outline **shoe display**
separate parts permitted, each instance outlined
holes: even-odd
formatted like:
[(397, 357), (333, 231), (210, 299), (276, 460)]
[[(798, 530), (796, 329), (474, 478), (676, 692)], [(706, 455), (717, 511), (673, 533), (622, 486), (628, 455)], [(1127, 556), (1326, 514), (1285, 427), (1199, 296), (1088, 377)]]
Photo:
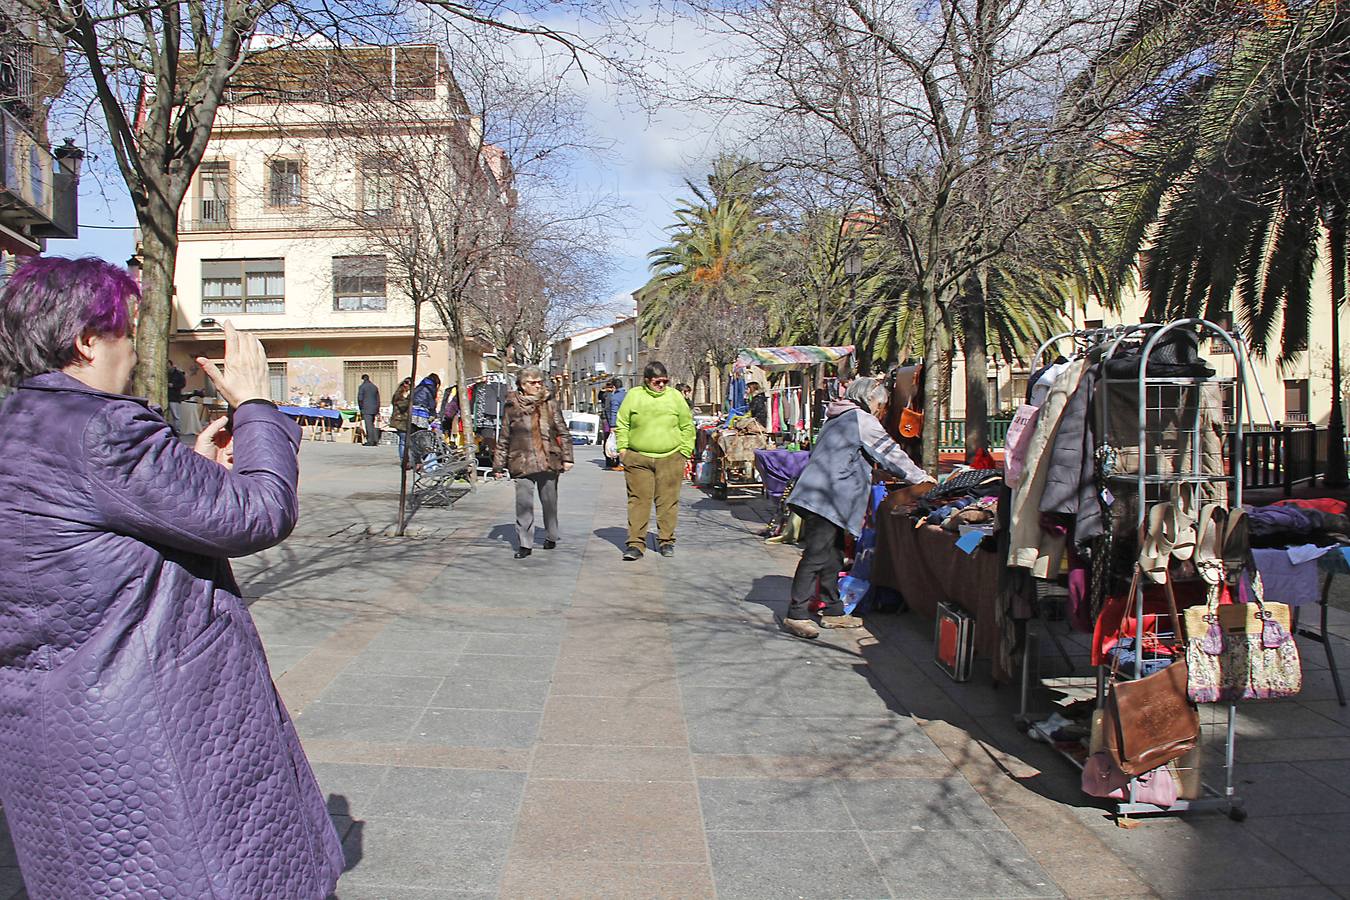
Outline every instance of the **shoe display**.
[(518, 559), (522, 559), (530, 556), (532, 552), (532, 548), (518, 548), (514, 554), (514, 558)]
[(813, 621), (805, 619), (794, 619), (786, 618), (782, 620), (783, 628), (790, 633), (801, 638), (814, 639), (819, 636), (819, 629)]
[(555, 549), (557, 545), (557, 541), (545, 540), (542, 546), (544, 550), (551, 550)]
[(624, 551), (623, 558), (624, 561), (635, 561), (639, 559), (643, 556), (643, 550), (634, 546), (630, 546)]
[(842, 615), (840, 616), (821, 616), (821, 626), (826, 628), (843, 629), (861, 628), (863, 625), (863, 619), (849, 615)]
[(658, 550), (661, 556), (668, 558), (673, 557), (675, 553), (675, 547), (673, 543), (668, 542), (660, 544)]

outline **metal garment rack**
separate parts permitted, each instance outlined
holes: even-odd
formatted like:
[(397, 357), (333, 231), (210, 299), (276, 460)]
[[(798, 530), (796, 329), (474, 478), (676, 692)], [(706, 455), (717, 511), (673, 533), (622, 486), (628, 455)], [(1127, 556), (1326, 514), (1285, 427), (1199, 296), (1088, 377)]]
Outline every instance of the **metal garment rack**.
[[(1243, 391), (1247, 366), (1245, 345), (1222, 327), (1204, 319), (1189, 318), (1164, 324), (1154, 323), (1067, 332), (1054, 336), (1041, 345), (1033, 359), (1032, 372), (1039, 370), (1045, 352), (1062, 340), (1073, 339), (1076, 348), (1084, 352), (1105, 347), (1097, 390), (1107, 392), (1096, 399), (1098, 441), (1110, 435), (1111, 392), (1127, 391), (1137, 411), (1137, 472), (1108, 476), (1108, 482), (1123, 490), (1132, 485), (1138, 494), (1136, 524), (1141, 530), (1148, 518), (1150, 505), (1168, 486), (1189, 483), (1197, 490), (1222, 484), (1232, 488), (1223, 499), (1228, 507), (1242, 505), (1244, 421)], [(1150, 377), (1147, 370), (1155, 349), (1165, 336), (1181, 328), (1223, 342), (1230, 348), (1236, 367), (1236, 377)], [(1135, 814), (1175, 814), (1189, 811), (1224, 810), (1237, 822), (1247, 817), (1234, 786), (1236, 703), (1228, 702), (1224, 749), (1224, 781), (1221, 789), (1202, 782), (1202, 797), (1179, 800), (1169, 808), (1137, 801), (1137, 782), (1131, 782), (1127, 799), (1116, 803), (1116, 815), (1124, 817)], [(1205, 474), (1201, 437), (1203, 394), (1208, 386), (1220, 388), (1219, 410), (1231, 414), (1231, 433), (1221, 440), (1221, 451), (1228, 455), (1228, 468), (1216, 474)], [(1106, 364), (1124, 348), (1136, 348), (1142, 343), (1138, 377), (1112, 379), (1106, 374)], [(1133, 599), (1135, 618), (1135, 678), (1142, 677), (1144, 662), (1144, 589), (1141, 583)], [(1028, 720), (1026, 713), (1032, 641), (1029, 634), (1023, 657), (1023, 722)], [(1096, 705), (1100, 709), (1105, 699), (1106, 666), (1098, 665), (1096, 675)], [(1173, 472), (1149, 471), (1151, 460), (1174, 462)], [(1161, 421), (1169, 417), (1176, 419), (1170, 434), (1164, 435)], [(1061, 754), (1081, 769), (1083, 762), (1063, 750)], [(1232, 386), (1231, 398), (1223, 396), (1221, 386)], [(1171, 395), (1178, 401), (1164, 405)], [(1183, 401), (1190, 391), (1192, 404)]]

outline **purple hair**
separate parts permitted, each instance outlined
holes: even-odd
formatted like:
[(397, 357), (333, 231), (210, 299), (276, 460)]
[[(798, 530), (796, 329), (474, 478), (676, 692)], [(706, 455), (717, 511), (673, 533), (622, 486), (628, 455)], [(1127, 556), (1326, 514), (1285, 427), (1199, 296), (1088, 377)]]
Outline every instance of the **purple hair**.
[(139, 297), (139, 286), (123, 268), (96, 258), (37, 257), (23, 264), (9, 279), (0, 295), (0, 383), (12, 386), (43, 372), (62, 369), (76, 359), (75, 341), (87, 331), (106, 336), (130, 335), (133, 323), (130, 301)]

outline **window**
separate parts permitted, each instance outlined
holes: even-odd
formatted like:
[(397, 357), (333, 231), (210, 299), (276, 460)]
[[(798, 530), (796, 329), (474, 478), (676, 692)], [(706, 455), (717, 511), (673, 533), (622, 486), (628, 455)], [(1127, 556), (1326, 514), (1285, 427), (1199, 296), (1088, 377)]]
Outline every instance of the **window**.
[[(1236, 338), (1233, 332), (1233, 319), (1231, 311), (1222, 311), (1211, 318), (1212, 322), (1227, 331)], [(1220, 338), (1214, 337), (1209, 344), (1209, 351), (1213, 354), (1224, 354), (1231, 355), (1232, 351), (1228, 343)]]
[(249, 259), (245, 260), (207, 260), (202, 262), (202, 315), (254, 313), (284, 313), (284, 259)]
[(381, 405), (386, 406), (390, 404), (398, 381), (397, 364), (395, 360), (352, 360), (343, 362), (345, 401), (350, 404), (355, 404), (362, 374), (368, 374), (379, 392)]
[(1103, 319), (1091, 319), (1084, 321), (1084, 330), (1090, 330), (1101, 329), (1103, 326)]
[(268, 162), (269, 185), (268, 196), (268, 205), (272, 207), (295, 207), (302, 204), (302, 168), (300, 160), (276, 158)]
[(362, 209), (365, 215), (373, 217), (384, 217), (392, 213), (394, 207), (396, 180), (392, 161), (382, 157), (374, 157), (361, 161), (361, 171)]
[(387, 306), (386, 287), (386, 257), (379, 255), (361, 256), (336, 256), (332, 258), (334, 309), (340, 311), (386, 310)]
[(1307, 379), (1284, 380), (1285, 421), (1291, 423), (1302, 423), (1308, 421), (1308, 395), (1309, 385)]
[(287, 364), (283, 362), (268, 362), (269, 396), (272, 401), (278, 403), (286, 403), (289, 397)]
[(225, 225), (229, 224), (230, 202), (230, 165), (228, 161), (202, 162), (199, 171), (200, 206), (199, 218), (202, 223)]

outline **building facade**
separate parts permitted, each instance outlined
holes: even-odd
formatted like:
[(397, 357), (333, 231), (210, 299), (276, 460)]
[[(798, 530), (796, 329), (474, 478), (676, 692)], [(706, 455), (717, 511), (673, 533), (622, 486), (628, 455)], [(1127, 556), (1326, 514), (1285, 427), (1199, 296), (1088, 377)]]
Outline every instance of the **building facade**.
[(48, 134), (47, 113), (51, 100), (63, 91), (65, 76), (58, 41), (37, 23), (34, 17), (13, 0), (0, 0), (0, 268), (7, 272), (22, 258), (43, 252), (48, 238), (78, 238), (78, 180), (83, 153), (69, 139), (53, 151)]
[[(442, 52), (430, 44), (355, 48), (287, 46), (260, 50), (254, 72), (247, 61), (218, 113), (207, 152), (181, 213), (170, 357), (189, 373), (189, 388), (206, 386), (190, 361), (198, 355), (217, 360), (224, 353), (220, 323), (226, 320), (259, 336), (268, 352), (273, 399), (306, 404), (328, 397), (336, 406), (353, 405), (361, 374), (370, 374), (387, 404), (397, 383), (413, 366), (414, 305), (405, 286), (407, 269), (374, 234), (391, 226), (410, 189), (384, 146), (412, 147), (426, 155), (427, 173), (442, 172), (445, 158), (460, 159), (474, 127)], [(452, 343), (428, 302), (423, 304), (416, 354), (417, 378), (434, 371), (446, 385), (455, 379)], [(468, 347), (463, 361), (467, 379), (483, 372), (481, 348)], [(505, 163), (488, 161), (482, 166), (492, 178), (505, 171)]]

